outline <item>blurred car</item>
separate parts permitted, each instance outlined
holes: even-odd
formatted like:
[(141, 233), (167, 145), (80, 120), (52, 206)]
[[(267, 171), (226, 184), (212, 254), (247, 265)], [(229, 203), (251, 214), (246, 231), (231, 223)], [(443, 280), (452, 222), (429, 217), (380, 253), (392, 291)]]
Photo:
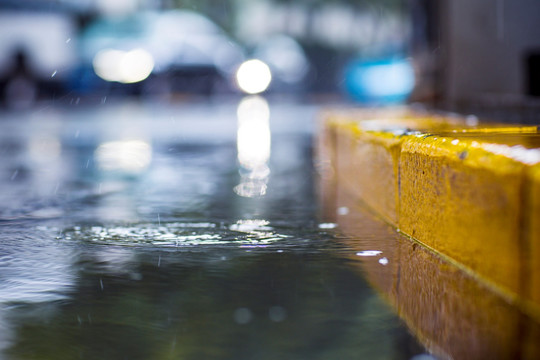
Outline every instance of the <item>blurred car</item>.
[(139, 92), (143, 95), (171, 91), (193, 92), (209, 94), (216, 90), (216, 87), (230, 84), (236, 67), (244, 60), (243, 49), (234, 42), (213, 22), (201, 14), (187, 10), (171, 10), (163, 12), (142, 12), (121, 16), (101, 18), (89, 25), (82, 34), (80, 39), (82, 62), (83, 66), (78, 77), (78, 89), (82, 91), (93, 91), (105, 88)]

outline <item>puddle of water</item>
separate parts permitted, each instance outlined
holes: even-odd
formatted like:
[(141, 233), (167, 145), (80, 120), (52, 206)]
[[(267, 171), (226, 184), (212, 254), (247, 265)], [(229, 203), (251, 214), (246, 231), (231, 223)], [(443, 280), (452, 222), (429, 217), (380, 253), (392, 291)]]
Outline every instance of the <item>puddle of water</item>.
[[(201, 121), (212, 118), (214, 112), (200, 108), (193, 124), (154, 116), (130, 122), (131, 128), (169, 127), (145, 140), (152, 158), (145, 157), (145, 169), (127, 174), (116, 168), (99, 166), (94, 155), (100, 144), (113, 142), (114, 120), (121, 112), (92, 118), (92, 127), (78, 119), (66, 119), (65, 124), (49, 131), (47, 138), (60, 139), (52, 158), (36, 161), (28, 158), (25, 136), (29, 124), (8, 122), (12, 136), (21, 143), (0, 154), (0, 219), (0, 353), (6, 358), (74, 359), (117, 358), (142, 359), (179, 358), (196, 359), (270, 359), (283, 358), (306, 359), (409, 359), (425, 351), (388, 304), (373, 290), (351, 256), (358, 252), (335, 236), (338, 223), (320, 222), (314, 191), (311, 152), (312, 138), (304, 132), (290, 131), (270, 119), (270, 128), (279, 129), (272, 134), (271, 155), (265, 160), (270, 171), (265, 177), (266, 193), (242, 197), (233, 190), (244, 180), (238, 166), (237, 143), (226, 135), (213, 134), (209, 139), (192, 139), (189, 134), (191, 126), (199, 136)], [(220, 108), (220, 113), (230, 111), (231, 119), (219, 119), (236, 128), (236, 106)], [(386, 269), (392, 268), (393, 258), (386, 251), (373, 259), (388, 258)], [(60, 171), (43, 173), (46, 163)], [(286, 124), (294, 124), (293, 118), (276, 118)], [(14, 178), (12, 168), (26, 169)]]
[(152, 224), (138, 224), (131, 226), (110, 226), (106, 227), (100, 226), (82, 227), (78, 226), (71, 229), (65, 229), (61, 237), (67, 241), (88, 241), (105, 245), (124, 245), (129, 246), (146, 245), (156, 247), (171, 247), (217, 245), (233, 244), (238, 245), (267, 245), (292, 236), (278, 233), (265, 221), (259, 220), (240, 220), (235, 223), (229, 225), (222, 223), (217, 224), (205, 222), (199, 223), (186, 223), (180, 222)]

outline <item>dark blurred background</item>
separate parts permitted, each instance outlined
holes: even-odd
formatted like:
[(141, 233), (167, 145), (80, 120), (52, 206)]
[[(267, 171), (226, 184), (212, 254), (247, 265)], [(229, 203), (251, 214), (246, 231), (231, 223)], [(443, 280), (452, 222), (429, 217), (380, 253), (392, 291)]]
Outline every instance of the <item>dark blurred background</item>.
[(106, 96), (136, 96), (170, 101), (186, 95), (209, 96), (248, 93), (287, 94), (303, 99), (339, 99), (371, 105), (419, 102), (439, 109), (475, 113), (509, 121), (538, 121), (540, 88), (540, 2), (533, 0), (455, 0), (319, 0), (315, 1), (265, 0), (194, 1), (188, 0), (0, 0), (0, 93), (3, 106), (16, 109), (28, 107), (43, 99), (67, 103), (98, 102)]

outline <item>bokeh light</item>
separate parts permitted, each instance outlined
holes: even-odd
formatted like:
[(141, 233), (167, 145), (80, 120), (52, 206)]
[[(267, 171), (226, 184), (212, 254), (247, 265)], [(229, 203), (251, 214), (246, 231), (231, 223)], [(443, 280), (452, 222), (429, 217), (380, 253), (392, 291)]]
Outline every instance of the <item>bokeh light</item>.
[(95, 158), (98, 165), (102, 170), (111, 171), (116, 171), (128, 174), (137, 174), (145, 170), (150, 164), (152, 153), (152, 149), (149, 143), (141, 140), (125, 140), (123, 141), (114, 141), (102, 143), (95, 151)]
[(413, 90), (415, 82), (414, 71), (410, 62), (408, 59), (385, 59), (377, 61), (359, 61), (351, 63), (345, 71), (345, 85), (348, 92), (352, 97), (360, 101), (379, 104), (404, 102)]
[(269, 86), (272, 79), (272, 75), (269, 66), (260, 60), (256, 59), (250, 59), (241, 64), (237, 71), (236, 76), (237, 83), (240, 89), (246, 93), (251, 94), (257, 94), (265, 91)]
[(93, 61), (93, 65), (95, 73), (104, 80), (125, 83), (136, 83), (144, 80), (152, 73), (154, 66), (154, 61), (152, 55), (147, 51), (143, 49), (135, 49), (127, 52), (119, 50), (110, 49), (106, 49), (97, 53)]

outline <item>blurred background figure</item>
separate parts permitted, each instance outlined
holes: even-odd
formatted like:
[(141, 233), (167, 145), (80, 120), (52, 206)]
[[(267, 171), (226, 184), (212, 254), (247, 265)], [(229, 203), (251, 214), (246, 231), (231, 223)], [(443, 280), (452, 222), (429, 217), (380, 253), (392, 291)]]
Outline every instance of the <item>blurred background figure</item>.
[(71, 72), (76, 65), (77, 55), (74, 44), (77, 39), (77, 31), (75, 19), (77, 13), (66, 4), (53, 5), (53, 2), (17, 1), (2, 0), (0, 4), (0, 94), (5, 106), (16, 108), (22, 108), (30, 106), (39, 96), (53, 96), (54, 92), (64, 92), (71, 76)]

